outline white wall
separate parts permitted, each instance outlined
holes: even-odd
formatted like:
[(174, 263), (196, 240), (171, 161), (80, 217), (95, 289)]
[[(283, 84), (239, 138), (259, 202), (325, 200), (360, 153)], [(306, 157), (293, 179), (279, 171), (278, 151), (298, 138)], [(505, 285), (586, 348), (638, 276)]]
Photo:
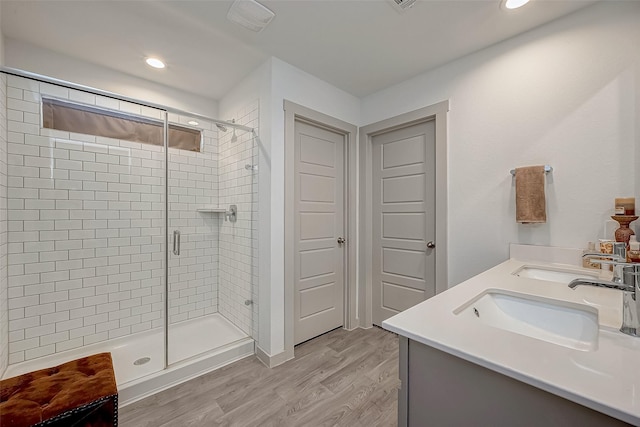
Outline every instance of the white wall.
[(33, 45), (9, 38), (5, 38), (5, 66), (31, 72), (106, 91), (132, 98), (211, 117), (218, 117), (218, 106), (216, 100), (202, 97), (103, 67)]
[[(640, 133), (638, 116), (640, 100), (640, 2), (608, 2), (601, 3), (367, 97), (363, 99), (363, 125), (444, 100), (450, 99), (448, 139), (449, 166), (448, 201), (449, 245), (449, 285), (454, 285), (506, 259), (509, 242), (570, 247), (586, 247), (586, 242), (603, 236), (605, 220), (613, 213), (614, 197), (640, 195), (638, 182)], [(515, 222), (514, 183), (508, 171), (514, 167), (549, 163), (554, 169), (547, 181), (547, 223), (543, 225), (520, 225)]]

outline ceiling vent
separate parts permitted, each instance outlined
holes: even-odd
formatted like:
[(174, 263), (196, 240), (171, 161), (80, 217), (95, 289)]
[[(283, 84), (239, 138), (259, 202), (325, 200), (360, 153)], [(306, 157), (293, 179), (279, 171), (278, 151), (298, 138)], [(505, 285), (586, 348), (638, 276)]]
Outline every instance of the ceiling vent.
[(395, 10), (399, 12), (403, 12), (413, 6), (417, 0), (388, 0), (394, 7)]
[(257, 32), (262, 31), (271, 21), (275, 17), (275, 13), (259, 3), (253, 0), (236, 0), (232, 5), (227, 14), (227, 19), (244, 27), (252, 31)]

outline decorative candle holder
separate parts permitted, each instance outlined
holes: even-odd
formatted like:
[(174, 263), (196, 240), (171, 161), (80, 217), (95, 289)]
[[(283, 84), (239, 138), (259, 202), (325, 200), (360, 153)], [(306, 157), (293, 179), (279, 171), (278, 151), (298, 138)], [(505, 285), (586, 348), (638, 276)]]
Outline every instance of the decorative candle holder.
[(618, 222), (620, 226), (615, 232), (615, 240), (618, 242), (623, 242), (628, 245), (630, 238), (630, 236), (636, 234), (629, 226), (630, 223), (638, 219), (640, 217), (633, 215), (615, 215), (610, 217)]

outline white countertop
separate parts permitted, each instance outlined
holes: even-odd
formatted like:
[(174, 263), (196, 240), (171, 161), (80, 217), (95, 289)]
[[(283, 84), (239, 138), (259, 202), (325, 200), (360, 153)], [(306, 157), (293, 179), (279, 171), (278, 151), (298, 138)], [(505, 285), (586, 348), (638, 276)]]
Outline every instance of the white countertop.
[[(526, 265), (554, 266), (552, 263), (524, 261), (511, 259), (384, 321), (383, 327), (400, 335), (459, 357), (588, 407), (635, 425), (640, 425), (640, 339), (623, 334), (617, 330), (621, 325), (622, 293), (614, 290), (584, 286), (571, 290), (566, 284), (514, 276), (513, 272)], [(580, 351), (488, 326), (480, 322), (472, 322), (454, 314), (454, 310), (489, 288), (506, 290), (594, 306), (598, 309), (599, 334), (597, 348), (592, 351)], [(610, 276), (610, 272), (603, 272), (602, 277)], [(583, 270), (593, 274), (594, 270)]]

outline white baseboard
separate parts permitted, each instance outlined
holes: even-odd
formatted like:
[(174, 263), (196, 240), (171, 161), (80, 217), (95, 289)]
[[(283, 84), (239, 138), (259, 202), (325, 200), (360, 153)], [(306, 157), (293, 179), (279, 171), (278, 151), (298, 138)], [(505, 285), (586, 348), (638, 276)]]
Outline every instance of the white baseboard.
[(289, 360), (293, 359), (294, 357), (293, 351), (289, 352), (285, 351), (274, 355), (270, 355), (268, 354), (258, 346), (256, 345), (255, 353), (257, 358), (267, 367), (272, 368), (282, 364)]

